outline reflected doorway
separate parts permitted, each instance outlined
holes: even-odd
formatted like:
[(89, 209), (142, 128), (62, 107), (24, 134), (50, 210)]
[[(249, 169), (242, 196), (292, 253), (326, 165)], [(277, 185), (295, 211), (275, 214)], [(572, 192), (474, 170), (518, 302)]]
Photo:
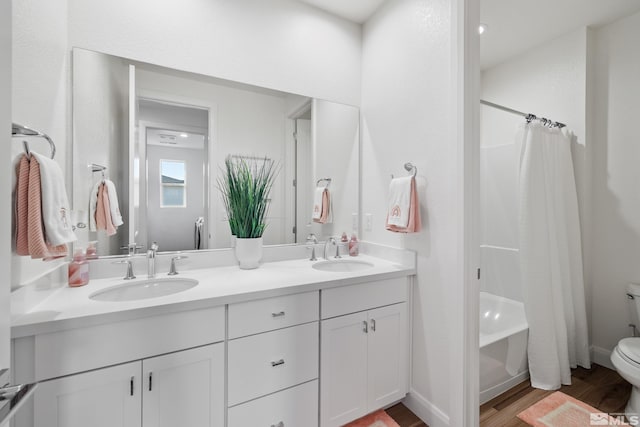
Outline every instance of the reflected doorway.
[(170, 103), (158, 100), (140, 99), (138, 113), (141, 139), (140, 150), (140, 158), (146, 160), (140, 162), (141, 176), (145, 178), (146, 185), (142, 185), (140, 209), (147, 212), (139, 217), (147, 219), (138, 226), (138, 241), (144, 242), (147, 249), (156, 241), (161, 251), (175, 251), (209, 248), (208, 209), (209, 179), (208, 181), (209, 159), (208, 135), (209, 131), (209, 113), (207, 109)]

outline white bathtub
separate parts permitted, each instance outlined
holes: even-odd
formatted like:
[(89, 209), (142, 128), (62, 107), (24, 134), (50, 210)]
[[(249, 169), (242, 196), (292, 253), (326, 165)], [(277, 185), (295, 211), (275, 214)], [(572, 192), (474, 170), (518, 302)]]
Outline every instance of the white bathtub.
[(527, 351), (528, 326), (525, 315), (523, 303), (480, 291), (480, 337), (480, 404), (484, 403), (528, 378)]

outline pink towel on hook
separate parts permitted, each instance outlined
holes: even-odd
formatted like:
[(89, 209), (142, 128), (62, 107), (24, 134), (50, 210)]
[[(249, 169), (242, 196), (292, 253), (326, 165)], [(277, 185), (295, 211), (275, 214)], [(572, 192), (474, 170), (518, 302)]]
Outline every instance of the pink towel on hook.
[(407, 227), (400, 227), (389, 223), (389, 218), (386, 219), (386, 229), (393, 232), (404, 233), (413, 233), (421, 231), (421, 219), (419, 209), (419, 203), (416, 185), (415, 181), (415, 177), (412, 177), (411, 182), (410, 194), (409, 213), (408, 222)]
[(95, 215), (96, 225), (97, 230), (104, 230), (109, 237), (117, 233), (111, 218), (111, 212), (107, 188), (103, 182), (99, 187), (98, 192), (97, 203)]
[(312, 217), (313, 221), (317, 223), (324, 224), (329, 221), (330, 205), (330, 196), (329, 191), (326, 187), (324, 188), (317, 188), (316, 193), (314, 199), (314, 209)]
[(18, 164), (16, 188), (16, 249), (18, 255), (30, 255), (35, 259), (51, 260), (57, 258), (64, 257), (69, 253), (66, 244), (55, 246), (46, 243), (43, 229), (40, 167), (35, 157), (30, 160), (23, 154)]

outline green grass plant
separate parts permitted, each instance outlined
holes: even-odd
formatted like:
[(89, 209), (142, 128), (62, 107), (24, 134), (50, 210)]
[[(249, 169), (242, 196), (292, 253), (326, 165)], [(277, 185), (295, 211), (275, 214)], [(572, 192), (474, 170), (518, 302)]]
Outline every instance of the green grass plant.
[(222, 193), (224, 203), (228, 218), (231, 231), (237, 238), (261, 238), (267, 225), (265, 221), (270, 201), (269, 196), (280, 168), (274, 161), (267, 158), (249, 159), (239, 156), (228, 156), (225, 160), (225, 168), (222, 176), (218, 178), (218, 186)]

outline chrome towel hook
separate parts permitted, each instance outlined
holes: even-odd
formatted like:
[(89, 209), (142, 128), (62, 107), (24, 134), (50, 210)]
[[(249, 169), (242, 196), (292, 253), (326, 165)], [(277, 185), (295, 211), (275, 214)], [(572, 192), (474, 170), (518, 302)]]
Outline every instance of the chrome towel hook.
[[(39, 131), (35, 130), (23, 125), (12, 123), (12, 137), (22, 137), (26, 136), (41, 137), (47, 140), (50, 146), (51, 150), (51, 160), (55, 157), (56, 152), (56, 148), (55, 144), (51, 138), (47, 135)], [(26, 154), (29, 158), (31, 155), (31, 151), (28, 143), (25, 139), (22, 142)]]

